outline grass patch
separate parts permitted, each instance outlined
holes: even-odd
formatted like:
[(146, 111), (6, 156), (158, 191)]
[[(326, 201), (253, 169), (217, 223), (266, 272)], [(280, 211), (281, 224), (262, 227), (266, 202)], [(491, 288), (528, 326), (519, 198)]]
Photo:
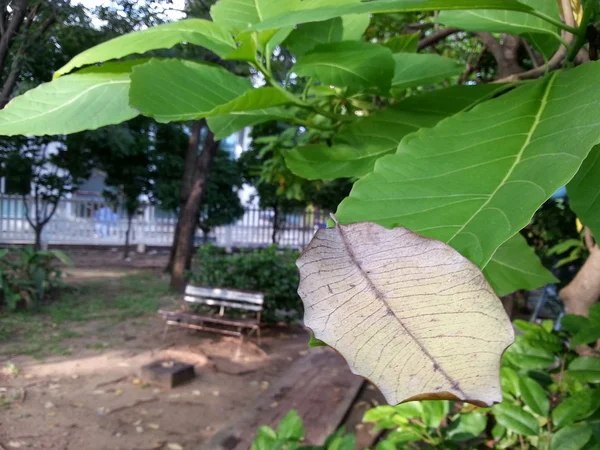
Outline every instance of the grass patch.
[(71, 348), (62, 344), (64, 340), (81, 337), (80, 333), (76, 332), (72, 328), (83, 322), (102, 320), (107, 328), (126, 319), (142, 316), (149, 313), (155, 313), (164, 303), (168, 290), (167, 281), (152, 273), (137, 273), (119, 278), (104, 280), (93, 280), (74, 289), (64, 292), (51, 303), (43, 306), (38, 313), (19, 312), (15, 313), (0, 313), (0, 355), (26, 354), (39, 357), (51, 354), (60, 355), (70, 354)]

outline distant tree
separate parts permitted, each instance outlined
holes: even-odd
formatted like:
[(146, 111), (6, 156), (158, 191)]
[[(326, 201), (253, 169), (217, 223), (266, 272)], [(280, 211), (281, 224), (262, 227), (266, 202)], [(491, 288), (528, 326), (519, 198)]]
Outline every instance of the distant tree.
[[(238, 192), (243, 183), (242, 175), (239, 164), (234, 160), (226, 150), (219, 148), (214, 157), (211, 176), (208, 180), (206, 192), (202, 200), (197, 222), (198, 227), (203, 231), (205, 241), (210, 231), (216, 227), (231, 223), (243, 215), (244, 210), (239, 199)], [(173, 212), (177, 214), (185, 202), (181, 194), (182, 185), (181, 180), (185, 170), (185, 158), (187, 151), (185, 143), (187, 137), (182, 129), (167, 126), (159, 125), (156, 134), (156, 151), (154, 157), (156, 172), (154, 188), (154, 196), (162, 209)]]
[(261, 208), (273, 210), (273, 223), (272, 242), (277, 245), (281, 232), (285, 228), (286, 215), (311, 205), (327, 211), (334, 211), (337, 206), (349, 193), (353, 182), (347, 179), (339, 179), (331, 181), (310, 181), (295, 175), (285, 164), (284, 153), (297, 146), (312, 141), (314, 133), (304, 132), (299, 129), (280, 122), (269, 122), (253, 127), (251, 134), (252, 139), (249, 150), (241, 155), (240, 161), (245, 182), (255, 187)]
[(243, 183), (242, 175), (238, 164), (231, 156), (228, 152), (220, 148), (217, 152), (214, 159), (211, 176), (208, 181), (206, 192), (202, 200), (200, 212), (198, 220), (198, 227), (202, 230), (204, 242), (207, 242), (210, 231), (216, 227), (226, 225), (231, 223), (243, 216), (244, 212), (238, 193)]
[(127, 218), (127, 227), (125, 235), (124, 259), (129, 256), (129, 247), (132, 222), (142, 205), (144, 199), (151, 199), (154, 170), (152, 155), (154, 148), (154, 126), (151, 120), (143, 117), (139, 117), (123, 124), (101, 128), (97, 130), (75, 134), (68, 137), (68, 145), (72, 148), (76, 148), (81, 152), (89, 154), (95, 167), (99, 168), (107, 174), (105, 181), (107, 188), (103, 194), (112, 202), (119, 204), (124, 207)]
[(42, 234), (45, 227), (55, 214), (59, 202), (65, 195), (76, 191), (81, 183), (90, 176), (92, 167), (88, 153), (67, 146), (62, 142), (49, 137), (20, 137), (0, 140), (0, 175), (6, 179), (6, 193), (22, 195), (26, 219), (34, 231), (35, 237), (34, 245), (35, 249), (40, 249), (42, 245)]

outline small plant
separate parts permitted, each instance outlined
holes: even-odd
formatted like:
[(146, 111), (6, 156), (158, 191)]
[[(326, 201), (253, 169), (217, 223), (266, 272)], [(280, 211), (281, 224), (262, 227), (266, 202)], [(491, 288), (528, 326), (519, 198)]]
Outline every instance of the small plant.
[(448, 449), (457, 448), (489, 448), (502, 449), (511, 448), (557, 450), (596, 449), (600, 431), (600, 388), (600, 358), (589, 356), (579, 356), (574, 349), (577, 345), (586, 346), (577, 350), (593, 355), (594, 350), (586, 344), (595, 343), (600, 336), (600, 304), (591, 309), (590, 318), (568, 315), (563, 320), (563, 330), (555, 331), (552, 321), (545, 321), (540, 325), (518, 320), (513, 323), (522, 333), (516, 337), (516, 341), (505, 353), (502, 360), (501, 379), (504, 401), (490, 408), (479, 408), (469, 404), (452, 404), (447, 401), (410, 402), (394, 406), (379, 406), (365, 413), (364, 421), (374, 422), (379, 429), (393, 430), (377, 445), (377, 450), (424, 448)]
[(33, 310), (39, 308), (50, 291), (65, 286), (61, 280), (62, 272), (56, 265), (57, 261), (67, 265), (72, 264), (70, 258), (64, 253), (58, 250), (44, 251), (36, 251), (30, 248), (25, 248), (13, 251), (5, 250), (0, 251), (0, 304), (4, 304), (8, 310), (13, 311), (19, 308), (25, 308)]
[(261, 292), (265, 295), (264, 320), (269, 321), (294, 320), (301, 314), (301, 302), (297, 294), (298, 278), (298, 273), (295, 263), (298, 253), (291, 250), (279, 250), (274, 246), (252, 251), (247, 251), (227, 256), (222, 250), (208, 244), (201, 246), (198, 253), (199, 271), (192, 274), (192, 279), (195, 283), (212, 287), (218, 287)]
[(354, 450), (355, 446), (355, 439), (352, 434), (344, 434), (342, 428), (328, 437), (323, 446), (305, 446), (301, 445), (305, 432), (302, 420), (295, 410), (290, 410), (279, 424), (277, 430), (267, 426), (262, 426), (258, 429), (256, 438), (252, 444), (251, 450)]

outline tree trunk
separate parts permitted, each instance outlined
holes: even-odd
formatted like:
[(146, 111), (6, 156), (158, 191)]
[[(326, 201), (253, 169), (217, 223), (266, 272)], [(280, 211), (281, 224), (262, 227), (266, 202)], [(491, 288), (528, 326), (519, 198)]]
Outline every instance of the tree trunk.
[(129, 258), (130, 248), (130, 234), (133, 217), (133, 215), (129, 214), (128, 213), (127, 227), (125, 235), (125, 245), (123, 258), (125, 259)]
[(272, 244), (277, 244), (278, 242), (279, 221), (279, 209), (276, 204), (274, 207), (273, 225), (272, 240)]
[[(194, 238), (197, 227), (197, 221), (200, 211), (202, 201), (213, 160), (219, 146), (219, 141), (215, 141), (213, 133), (209, 131), (203, 146), (203, 151), (197, 159), (195, 175), (189, 195), (185, 204), (181, 209), (179, 219), (179, 233), (178, 240), (175, 244), (175, 250), (171, 275), (171, 288), (178, 292), (183, 292), (186, 283), (185, 274), (186, 270), (190, 268), (193, 255), (194, 245)], [(190, 145), (194, 145), (192, 137), (190, 138)], [(197, 146), (197, 138), (195, 141)]]
[(588, 316), (589, 310), (592, 305), (600, 299), (600, 249), (595, 244), (590, 250), (590, 255), (582, 266), (573, 280), (558, 293), (563, 302), (567, 313)]
[(189, 138), (187, 151), (185, 158), (184, 170), (180, 192), (179, 206), (177, 223), (174, 233), (174, 237), (170, 252), (169, 262), (165, 268), (165, 273), (172, 273), (176, 252), (180, 234), (180, 226), (182, 222), (183, 212), (191, 191), (196, 176), (198, 160), (198, 152), (200, 133), (205, 124), (205, 120), (199, 120), (192, 123), (191, 133)]
[(40, 251), (42, 248), (42, 236), (43, 226), (37, 225), (39, 226), (34, 227), (35, 238), (34, 245), (34, 251)]

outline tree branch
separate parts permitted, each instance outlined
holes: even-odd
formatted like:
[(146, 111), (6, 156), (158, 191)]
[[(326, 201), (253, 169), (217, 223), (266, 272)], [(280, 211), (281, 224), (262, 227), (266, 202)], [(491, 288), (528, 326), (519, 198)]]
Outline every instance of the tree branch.
[(426, 36), (418, 42), (418, 51), (428, 47), (434, 45), (440, 41), (451, 35), (461, 31), (460, 29), (456, 28), (446, 28), (434, 32)]
[(481, 51), (473, 64), (472, 65), (469, 61), (466, 65), (465, 71), (459, 79), (458, 83), (461, 84), (465, 83), (465, 82), (472, 73), (479, 69), (484, 56), (488, 49), (485, 45), (484, 45)]
[(0, 73), (2, 73), (10, 47), (12, 41), (18, 32), (25, 18), (28, 0), (20, 0), (15, 6), (14, 4), (12, 16), (5, 33), (3, 33), (0, 39)]
[(587, 249), (591, 252), (593, 249), (597, 248), (596, 245), (595, 241), (590, 229), (588, 227), (584, 227), (584, 238)]
[(485, 32), (476, 32), (475, 34), (488, 49), (494, 58), (497, 64), (498, 73), (498, 77), (502, 78), (522, 72), (523, 70), (518, 62), (518, 51), (522, 41), (517, 37), (510, 35), (503, 35), (504, 44), (501, 44), (491, 33)]

